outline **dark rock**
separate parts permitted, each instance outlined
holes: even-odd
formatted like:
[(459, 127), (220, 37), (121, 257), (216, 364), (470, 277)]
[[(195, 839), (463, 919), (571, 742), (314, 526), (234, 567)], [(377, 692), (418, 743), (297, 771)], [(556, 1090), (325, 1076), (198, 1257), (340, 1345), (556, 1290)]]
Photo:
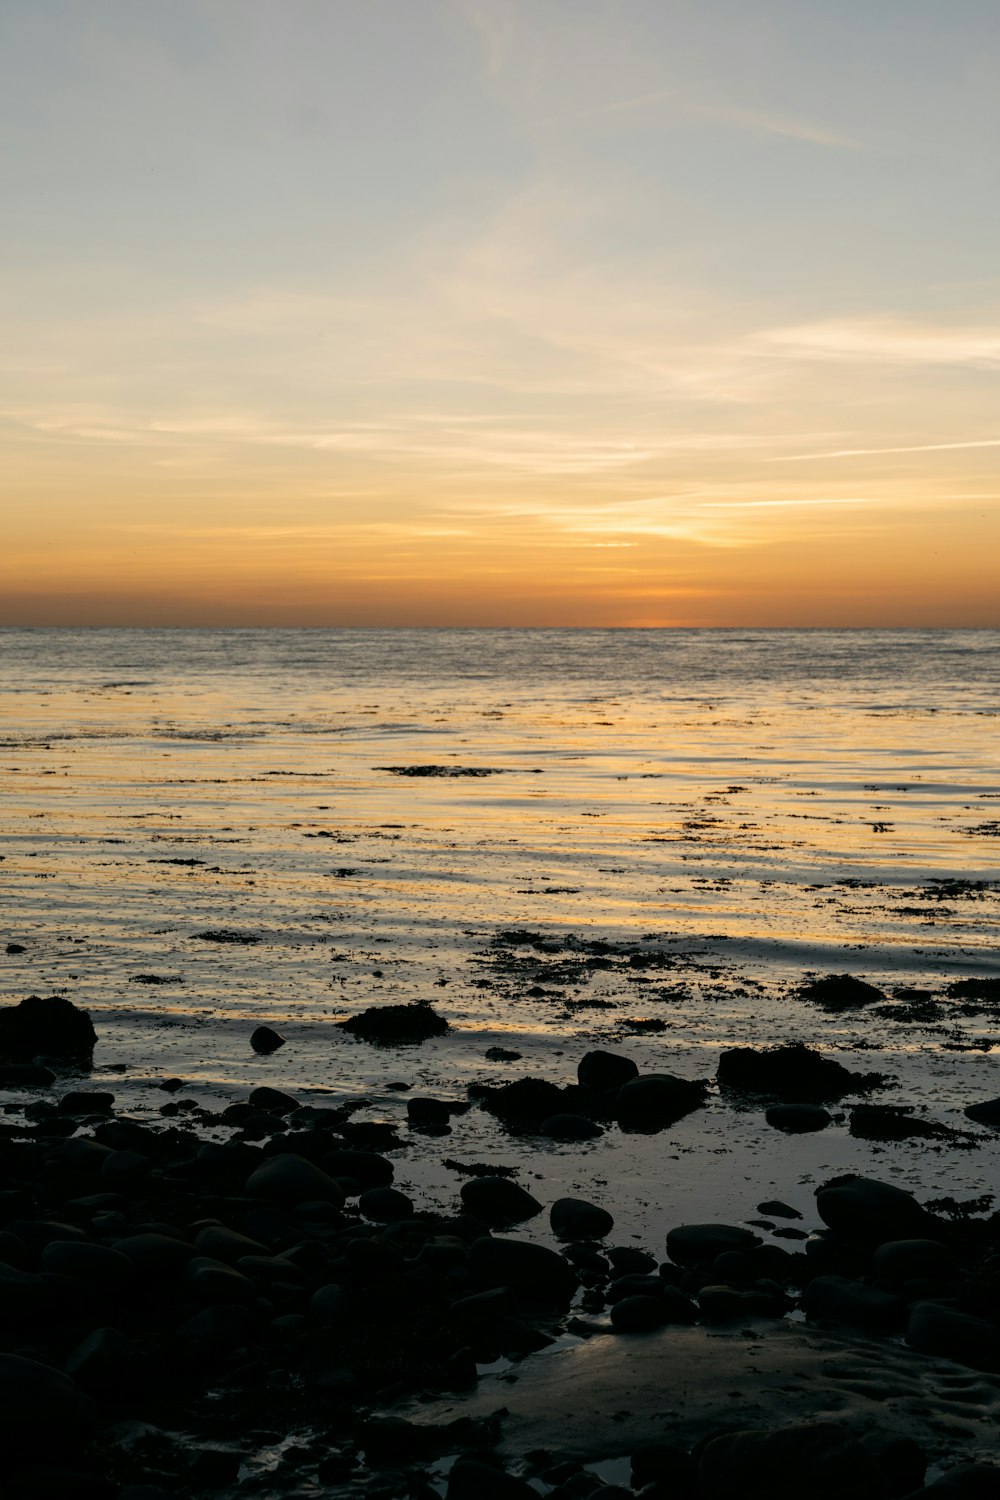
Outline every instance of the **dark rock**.
[(777, 1496), (809, 1495), (811, 1500), (841, 1500), (848, 1494), (855, 1500), (886, 1500), (886, 1480), (877, 1463), (845, 1427), (832, 1423), (815, 1422), (769, 1431), (736, 1431), (711, 1438), (703, 1448), (697, 1466), (700, 1500), (773, 1500)]
[(104, 1245), (83, 1242), (53, 1240), (46, 1245), (41, 1255), (40, 1268), (43, 1272), (75, 1277), (111, 1291), (126, 1289), (134, 1279), (135, 1268), (131, 1258), (119, 1251)]
[(805, 1288), (801, 1301), (802, 1308), (809, 1319), (839, 1322), (870, 1332), (889, 1332), (901, 1325), (905, 1310), (902, 1298), (841, 1276), (825, 1275), (814, 1278)]
[(303, 1157), (292, 1154), (281, 1154), (269, 1158), (250, 1175), (245, 1186), (247, 1196), (262, 1199), (282, 1205), (293, 1205), (311, 1200), (319, 1200), (341, 1208), (344, 1202), (344, 1194), (333, 1178)]
[(446, 1494), (446, 1500), (538, 1500), (538, 1492), (524, 1480), (507, 1474), (502, 1470), (476, 1459), (459, 1458), (449, 1472)]
[(996, 1500), (1000, 1492), (1000, 1467), (983, 1464), (959, 1464), (947, 1470), (925, 1488), (905, 1496), (904, 1500), (961, 1500)]
[(825, 1010), (836, 1013), (858, 1008), (887, 998), (883, 991), (849, 974), (825, 976), (800, 988), (797, 993), (800, 998), (819, 1004)]
[(737, 1226), (718, 1224), (692, 1224), (678, 1226), (668, 1232), (666, 1239), (667, 1253), (671, 1261), (684, 1266), (712, 1263), (718, 1255), (728, 1251), (746, 1251), (761, 1244), (761, 1238), (750, 1230)]
[(593, 1139), (601, 1136), (605, 1133), (600, 1126), (583, 1115), (568, 1113), (559, 1113), (541, 1121), (540, 1130), (542, 1134), (552, 1139), (568, 1141), (579, 1141)]
[(33, 1360), (10, 1354), (0, 1354), (0, 1448), (6, 1465), (29, 1457), (36, 1460), (39, 1454), (57, 1458), (78, 1448), (85, 1438), (93, 1420), (93, 1406), (66, 1374)]
[(255, 1028), (250, 1037), (250, 1046), (257, 1054), (266, 1055), (272, 1053), (284, 1045), (286, 1039), (265, 1024)]
[(46, 998), (30, 996), (18, 1005), (0, 1008), (0, 1060), (17, 1062), (30, 1062), (39, 1055), (89, 1062), (97, 1041), (97, 1035), (89, 1014), (61, 996)]
[(944, 1125), (911, 1116), (904, 1107), (884, 1105), (861, 1105), (854, 1108), (851, 1113), (849, 1132), (851, 1136), (862, 1139), (880, 1141), (894, 1141), (913, 1138), (922, 1139), (951, 1139), (960, 1133)]
[(323, 1166), (330, 1176), (337, 1178), (353, 1178), (363, 1190), (391, 1185), (394, 1175), (393, 1163), (377, 1152), (345, 1149), (326, 1153), (323, 1158)]
[(186, 1342), (202, 1344), (212, 1348), (231, 1348), (240, 1347), (253, 1342), (259, 1331), (260, 1321), (253, 1309), (238, 1303), (206, 1307), (181, 1324), (176, 1331), (177, 1338)]
[(564, 1106), (564, 1093), (558, 1086), (546, 1080), (535, 1078), (522, 1078), (505, 1085), (489, 1086), (476, 1090), (476, 1095), (483, 1108), (497, 1117), (511, 1129), (528, 1131), (540, 1128), (542, 1121), (559, 1113)]
[(767, 1109), (765, 1117), (768, 1124), (786, 1133), (805, 1133), (818, 1131), (824, 1129), (833, 1121), (828, 1111), (820, 1105), (788, 1102), (776, 1104)]
[(800, 1043), (760, 1050), (744, 1047), (730, 1049), (721, 1055), (717, 1075), (719, 1085), (736, 1090), (774, 1096), (792, 1102), (806, 1100), (813, 1102), (835, 1101), (850, 1093), (862, 1092), (882, 1084), (884, 1075), (853, 1073), (834, 1060), (823, 1058), (820, 1054)]
[(616, 1246), (607, 1250), (606, 1254), (616, 1273), (621, 1274), (635, 1273), (643, 1274), (655, 1271), (657, 1263), (655, 1257), (648, 1252), (631, 1246)]
[(906, 1341), (913, 1348), (922, 1353), (950, 1359), (978, 1370), (1000, 1374), (1000, 1337), (994, 1324), (933, 1302), (922, 1301), (912, 1307), (906, 1329)]
[(408, 1195), (391, 1187), (377, 1187), (366, 1190), (359, 1196), (358, 1207), (363, 1216), (370, 1220), (381, 1223), (392, 1223), (411, 1218), (414, 1213), (414, 1203)]
[(873, 1431), (861, 1435), (862, 1446), (875, 1459), (890, 1485), (889, 1494), (899, 1497), (923, 1484), (928, 1460), (923, 1451), (913, 1439), (896, 1434)]
[(708, 1085), (701, 1081), (689, 1081), (667, 1074), (646, 1074), (633, 1078), (619, 1089), (615, 1105), (615, 1117), (625, 1128), (658, 1129), (673, 1123), (704, 1104)]
[(73, 1115), (111, 1114), (115, 1101), (115, 1096), (110, 1092), (81, 1090), (83, 1091), (72, 1091), (62, 1096), (57, 1105), (59, 1113)]
[(491, 1227), (519, 1223), (536, 1216), (542, 1209), (542, 1205), (529, 1193), (515, 1182), (503, 1177), (474, 1177), (463, 1183), (460, 1192), (463, 1206), (483, 1223)]
[(195, 1253), (194, 1249), (189, 1243), (158, 1232), (143, 1232), (124, 1237), (115, 1242), (114, 1248), (130, 1260), (139, 1274), (145, 1277), (155, 1279), (176, 1276)]
[(46, 1067), (29, 1063), (12, 1063), (0, 1066), (0, 1086), (21, 1088), (34, 1087), (50, 1087), (56, 1080), (56, 1074)]
[(773, 1218), (784, 1218), (794, 1220), (801, 1220), (803, 1216), (799, 1211), (778, 1200), (769, 1200), (757, 1205), (757, 1211)]
[(299, 1108), (298, 1100), (286, 1092), (263, 1085), (251, 1091), (248, 1102), (252, 1110), (256, 1112), (272, 1113), (281, 1116), (288, 1115)]
[(577, 1285), (577, 1275), (562, 1257), (549, 1248), (529, 1242), (498, 1238), (481, 1238), (474, 1241), (469, 1252), (469, 1270), (474, 1286), (483, 1289), (507, 1286), (524, 1300), (567, 1305)]
[(945, 1278), (955, 1273), (956, 1265), (952, 1252), (936, 1240), (912, 1239), (885, 1242), (873, 1254), (870, 1270), (872, 1278), (900, 1283), (916, 1279), (932, 1279)]
[(5, 1264), (0, 1264), (0, 1327), (5, 1329), (33, 1328), (50, 1315), (54, 1305), (53, 1291), (42, 1276), (16, 1269)]
[(977, 1123), (996, 1129), (1000, 1129), (1000, 1098), (967, 1106), (964, 1111), (965, 1115)]
[(448, 1102), (426, 1097), (416, 1096), (407, 1100), (407, 1116), (410, 1123), (417, 1126), (434, 1125), (448, 1125), (452, 1111)]
[(597, 1049), (587, 1052), (579, 1062), (577, 1072), (578, 1082), (585, 1087), (597, 1091), (603, 1091), (618, 1088), (639, 1075), (638, 1065), (631, 1059), (623, 1055)]
[(785, 1315), (786, 1307), (783, 1297), (757, 1289), (739, 1289), (728, 1285), (710, 1284), (701, 1288), (698, 1294), (699, 1308), (703, 1322), (715, 1324), (731, 1323), (757, 1317), (779, 1318)]
[(383, 1005), (369, 1008), (355, 1016), (337, 1024), (352, 1035), (373, 1043), (384, 1045), (418, 1042), (447, 1033), (449, 1023), (426, 1002), (413, 1004)]
[(117, 1328), (98, 1328), (88, 1335), (74, 1348), (65, 1361), (65, 1370), (84, 1391), (101, 1398), (119, 1398), (133, 1390), (140, 1371), (139, 1351), (133, 1340)]
[(220, 1225), (205, 1225), (195, 1236), (194, 1247), (199, 1255), (232, 1264), (245, 1256), (262, 1255), (266, 1253), (265, 1245), (251, 1237)]
[(637, 1489), (646, 1484), (656, 1481), (661, 1481), (671, 1486), (678, 1495), (685, 1493), (691, 1488), (694, 1474), (694, 1466), (690, 1455), (682, 1449), (671, 1444), (659, 1442), (642, 1443), (632, 1454), (630, 1462), (633, 1487)]
[(618, 1332), (647, 1332), (664, 1325), (667, 1320), (667, 1311), (663, 1300), (659, 1296), (640, 1294), (626, 1297), (615, 1302), (611, 1309), (610, 1316), (611, 1326)]
[(831, 1182), (816, 1190), (816, 1202), (819, 1215), (832, 1230), (847, 1237), (874, 1244), (923, 1236), (933, 1227), (933, 1220), (908, 1192), (892, 1185), (860, 1177), (845, 1177)]
[(198, 1302), (208, 1305), (249, 1304), (255, 1301), (257, 1294), (256, 1286), (252, 1280), (224, 1263), (207, 1256), (195, 1256), (186, 1265), (182, 1273), (182, 1279), (185, 1295)]
[(606, 1210), (583, 1200), (566, 1197), (555, 1201), (550, 1208), (550, 1225), (558, 1238), (570, 1240), (589, 1239), (601, 1239), (612, 1231), (614, 1224), (613, 1216)]

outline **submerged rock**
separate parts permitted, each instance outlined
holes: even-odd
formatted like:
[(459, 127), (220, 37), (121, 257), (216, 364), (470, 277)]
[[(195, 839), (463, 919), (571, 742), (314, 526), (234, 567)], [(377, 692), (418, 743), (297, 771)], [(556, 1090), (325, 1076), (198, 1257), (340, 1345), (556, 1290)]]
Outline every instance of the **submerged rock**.
[(832, 1118), (828, 1111), (821, 1106), (813, 1104), (798, 1104), (789, 1102), (775, 1105), (767, 1110), (765, 1117), (769, 1125), (786, 1133), (807, 1133), (822, 1130), (832, 1123)]
[(0, 1059), (13, 1063), (30, 1062), (37, 1056), (64, 1058), (79, 1062), (89, 1062), (98, 1039), (90, 1015), (62, 996), (44, 997), (30, 996), (18, 1005), (0, 1008)]

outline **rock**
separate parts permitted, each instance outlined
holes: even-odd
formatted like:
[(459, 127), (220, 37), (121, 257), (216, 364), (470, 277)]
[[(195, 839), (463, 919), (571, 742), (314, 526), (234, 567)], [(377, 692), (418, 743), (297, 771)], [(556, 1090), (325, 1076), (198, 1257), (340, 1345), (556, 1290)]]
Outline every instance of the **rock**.
[(825, 1010), (836, 1013), (859, 1008), (877, 1001), (884, 1001), (888, 998), (883, 991), (849, 974), (825, 976), (800, 988), (797, 993), (799, 998), (817, 1003)]
[(587, 1052), (578, 1064), (577, 1073), (578, 1082), (585, 1087), (597, 1091), (603, 1091), (618, 1088), (639, 1075), (638, 1065), (631, 1059), (623, 1055), (596, 1049)]
[(522, 1222), (534, 1217), (542, 1211), (542, 1205), (529, 1193), (515, 1182), (502, 1177), (484, 1177), (473, 1177), (463, 1183), (460, 1192), (463, 1206), (478, 1219), (491, 1227)]
[(251, 1173), (245, 1185), (246, 1196), (289, 1206), (312, 1200), (320, 1200), (342, 1209), (345, 1199), (344, 1193), (330, 1175), (301, 1156), (290, 1154), (281, 1154), (269, 1158)]
[(104, 1245), (84, 1242), (52, 1240), (42, 1250), (40, 1266), (42, 1272), (74, 1277), (110, 1291), (126, 1290), (134, 1280), (135, 1267), (131, 1259), (120, 1251)]
[(128, 1257), (139, 1274), (147, 1278), (158, 1279), (177, 1275), (195, 1253), (194, 1249), (189, 1243), (158, 1232), (144, 1232), (124, 1237), (116, 1241), (113, 1248)]
[(529, 1242), (493, 1237), (474, 1240), (469, 1252), (469, 1269), (474, 1286), (482, 1290), (507, 1286), (524, 1300), (551, 1303), (561, 1306), (568, 1304), (577, 1284), (576, 1274), (562, 1257), (547, 1247)]
[(231, 1348), (240, 1347), (253, 1342), (259, 1331), (260, 1321), (253, 1309), (237, 1303), (206, 1307), (181, 1324), (176, 1331), (177, 1338), (182, 1341), (220, 1348)]
[(408, 1121), (415, 1126), (438, 1125), (447, 1125), (451, 1117), (451, 1107), (447, 1102), (427, 1097), (417, 1096), (407, 1100), (407, 1113)]
[(730, 1251), (746, 1251), (761, 1244), (761, 1238), (750, 1230), (737, 1226), (717, 1224), (691, 1224), (678, 1226), (668, 1232), (666, 1239), (667, 1254), (674, 1263), (685, 1266), (712, 1263), (718, 1255)]
[(251, 1091), (248, 1102), (253, 1111), (276, 1114), (280, 1116), (288, 1115), (299, 1108), (299, 1103), (294, 1097), (283, 1091), (263, 1085)]
[(391, 1185), (394, 1175), (393, 1163), (376, 1152), (346, 1149), (325, 1153), (323, 1160), (324, 1169), (334, 1178), (353, 1178), (363, 1190)]
[(228, 1263), (234, 1264), (242, 1257), (267, 1254), (265, 1245), (251, 1237), (220, 1225), (207, 1225), (198, 1231), (195, 1237), (194, 1246), (199, 1255)]
[(411, 1218), (414, 1213), (414, 1203), (408, 1195), (391, 1187), (376, 1187), (367, 1190), (360, 1195), (357, 1206), (364, 1217), (375, 1222), (384, 1223), (392, 1223)]
[(883, 1074), (854, 1074), (834, 1060), (823, 1058), (820, 1054), (800, 1043), (760, 1050), (746, 1047), (730, 1049), (721, 1055), (716, 1077), (721, 1086), (741, 1091), (772, 1095), (792, 1102), (806, 1100), (812, 1102), (835, 1101), (850, 1093), (862, 1092), (882, 1085)]
[(109, 1114), (113, 1111), (115, 1096), (110, 1092), (81, 1090), (68, 1092), (59, 1100), (57, 1108), (59, 1113), (71, 1115)]
[(901, 1325), (905, 1310), (902, 1298), (838, 1275), (825, 1275), (814, 1278), (805, 1288), (801, 1300), (801, 1308), (809, 1319), (839, 1322), (870, 1332), (888, 1333)]
[(996, 1500), (1000, 1492), (1000, 1467), (984, 1464), (960, 1464), (948, 1469), (925, 1488), (905, 1496), (904, 1500), (961, 1500)]
[(655, 1481), (660, 1481), (679, 1494), (689, 1492), (693, 1487), (693, 1461), (689, 1454), (676, 1445), (659, 1442), (648, 1442), (639, 1445), (633, 1452), (630, 1460), (632, 1483), (635, 1489)]
[(819, 1215), (830, 1228), (845, 1237), (873, 1244), (922, 1236), (933, 1226), (933, 1220), (908, 1192), (892, 1185), (860, 1177), (846, 1177), (834, 1180), (816, 1190), (816, 1202)]
[(783, 1297), (757, 1289), (738, 1289), (728, 1285), (710, 1284), (701, 1288), (698, 1294), (699, 1310), (704, 1323), (719, 1324), (731, 1323), (759, 1317), (779, 1318), (785, 1316), (786, 1306)]
[(5, 1330), (35, 1327), (51, 1314), (54, 1304), (54, 1297), (52, 1289), (42, 1276), (0, 1263), (0, 1326)]
[(820, 1105), (788, 1102), (771, 1106), (766, 1112), (765, 1118), (769, 1125), (786, 1133), (805, 1133), (818, 1131), (826, 1128), (833, 1121), (830, 1113)]
[(540, 1130), (542, 1134), (552, 1139), (568, 1141), (579, 1141), (593, 1139), (601, 1136), (605, 1133), (600, 1126), (583, 1115), (567, 1113), (560, 1113), (551, 1116), (541, 1122)]
[(916, 1279), (932, 1279), (946, 1278), (954, 1274), (956, 1267), (954, 1255), (937, 1240), (913, 1239), (885, 1242), (874, 1251), (869, 1272), (874, 1279), (900, 1283)]
[(704, 1104), (708, 1086), (702, 1081), (693, 1082), (667, 1074), (646, 1074), (633, 1078), (619, 1089), (615, 1105), (615, 1117), (625, 1128), (656, 1129), (673, 1123)]
[(352, 1035), (373, 1043), (384, 1045), (421, 1042), (429, 1038), (442, 1035), (449, 1030), (448, 1022), (425, 1001), (412, 1004), (382, 1005), (370, 1008), (347, 1020), (336, 1024)]
[(843, 1425), (813, 1422), (776, 1430), (730, 1432), (708, 1440), (699, 1458), (697, 1471), (700, 1500), (772, 1500), (776, 1497), (809, 1496), (811, 1500), (841, 1500), (848, 1494), (852, 1500), (885, 1500), (888, 1492), (884, 1476), (877, 1463)]
[(56, 1074), (46, 1067), (29, 1063), (12, 1063), (0, 1066), (0, 1086), (20, 1088), (39, 1087), (50, 1087), (56, 1080)]
[(26, 1457), (36, 1458), (39, 1454), (58, 1458), (77, 1449), (83, 1442), (92, 1424), (94, 1412), (92, 1403), (82, 1395), (69, 1375), (34, 1360), (11, 1354), (0, 1354), (0, 1447), (6, 1465)]
[(98, 1397), (116, 1399), (132, 1391), (140, 1371), (139, 1349), (134, 1341), (117, 1328), (98, 1328), (88, 1335), (74, 1348), (65, 1361), (65, 1370), (83, 1390)]
[(194, 1256), (183, 1269), (182, 1278), (185, 1295), (196, 1301), (207, 1305), (250, 1304), (256, 1300), (257, 1290), (252, 1280), (224, 1263), (207, 1256)]
[(757, 1211), (772, 1218), (782, 1218), (792, 1220), (800, 1220), (804, 1217), (799, 1211), (779, 1200), (768, 1200), (757, 1205)]
[(613, 1216), (606, 1210), (583, 1200), (566, 1197), (555, 1201), (550, 1208), (550, 1224), (557, 1238), (571, 1240), (602, 1238), (611, 1232), (614, 1226)]
[(994, 1324), (933, 1302), (921, 1301), (912, 1307), (906, 1329), (906, 1342), (918, 1352), (949, 1359), (978, 1370), (1000, 1374), (1000, 1337)]
[(646, 1294), (639, 1294), (626, 1297), (614, 1303), (610, 1313), (611, 1324), (616, 1332), (647, 1332), (664, 1325), (667, 1321), (665, 1304), (660, 1297)]
[(271, 1028), (265, 1025), (260, 1025), (250, 1035), (250, 1046), (257, 1054), (266, 1055), (272, 1053), (284, 1045), (286, 1039)]
[(476, 1091), (476, 1096), (484, 1109), (493, 1114), (511, 1129), (528, 1131), (538, 1129), (542, 1121), (559, 1113), (564, 1106), (564, 1093), (558, 1086), (546, 1080), (528, 1077), (500, 1086), (486, 1086)]
[(605, 1252), (616, 1273), (622, 1275), (631, 1273), (644, 1274), (655, 1271), (657, 1265), (656, 1258), (648, 1252), (632, 1246), (614, 1246)]
[(869, 1105), (856, 1106), (851, 1112), (849, 1135), (861, 1139), (879, 1141), (895, 1141), (914, 1138), (921, 1139), (952, 1139), (962, 1134), (940, 1123), (911, 1116), (903, 1106)]
[(38, 1054), (89, 1063), (98, 1038), (89, 1014), (62, 996), (44, 998), (30, 996), (18, 1005), (0, 1008), (0, 1059), (13, 1062), (31, 1062)]
[(479, 1460), (470, 1458), (459, 1458), (449, 1472), (446, 1494), (446, 1500), (538, 1500), (538, 1492), (525, 1481)]
[(996, 1129), (1000, 1129), (1000, 1098), (967, 1106), (964, 1111), (965, 1115), (977, 1123)]

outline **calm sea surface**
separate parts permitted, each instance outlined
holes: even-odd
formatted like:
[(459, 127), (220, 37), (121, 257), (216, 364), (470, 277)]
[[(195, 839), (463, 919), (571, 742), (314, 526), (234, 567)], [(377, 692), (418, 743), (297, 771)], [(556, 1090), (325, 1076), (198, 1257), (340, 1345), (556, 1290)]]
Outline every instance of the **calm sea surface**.
[[(530, 1073), (568, 1082), (580, 1054), (594, 1044), (627, 1051), (646, 1069), (711, 1077), (723, 1046), (802, 1039), (870, 1068), (874, 1049), (900, 1079), (892, 1099), (964, 1127), (963, 1105), (1000, 1094), (1000, 1006), (961, 1005), (949, 990), (958, 980), (999, 975), (1000, 633), (969, 631), (235, 631), (0, 630), (3, 940), (25, 950), (0, 956), (4, 1001), (61, 991), (91, 1010), (102, 1037), (95, 1076), (148, 1113), (162, 1104), (155, 1080), (176, 1073), (202, 1104), (242, 1097), (254, 1082), (362, 1098), (372, 1119), (402, 1115), (394, 1081), (459, 1098), (471, 1080), (500, 1081)], [(843, 1122), (818, 1137), (784, 1138), (720, 1099), (651, 1145), (609, 1135), (595, 1146), (550, 1148), (556, 1186), (602, 1173), (624, 1214), (653, 1150), (671, 1159), (672, 1209), (701, 1192), (737, 1211), (762, 1170), (788, 1197), (829, 1169), (874, 1165)], [(332, 1023), (376, 1002), (429, 999), (454, 1028), (441, 1041), (385, 1053), (351, 1040)], [(878, 1167), (908, 1182), (1000, 1189), (993, 1135), (974, 1150), (902, 1143)], [(884, 1004), (831, 1016), (792, 994), (808, 973), (853, 973), (884, 990)], [(474, 1112), (456, 1125), (452, 1154), (513, 1161), (518, 1153)], [(443, 1201), (450, 1190), (441, 1143), (415, 1139), (407, 1160)], [(279, 1027), (288, 1044), (266, 1061), (249, 1051), (248, 1032), (261, 1020)], [(594, 940), (611, 945), (604, 966), (580, 959)], [(484, 1057), (497, 1044), (523, 1055), (505, 1064)], [(918, 1019), (905, 991), (930, 992)], [(649, 1228), (649, 1204), (631, 1222)]]

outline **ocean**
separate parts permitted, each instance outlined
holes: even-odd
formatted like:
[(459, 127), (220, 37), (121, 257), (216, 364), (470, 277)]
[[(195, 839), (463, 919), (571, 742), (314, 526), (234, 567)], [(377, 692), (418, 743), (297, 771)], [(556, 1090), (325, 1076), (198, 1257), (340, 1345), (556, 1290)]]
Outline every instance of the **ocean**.
[[(411, 1131), (396, 1176), (445, 1206), (459, 1185), (445, 1158), (512, 1164), (566, 1192), (600, 1181), (625, 1234), (647, 1237), (681, 1218), (745, 1217), (763, 1193), (807, 1209), (814, 1185), (836, 1171), (863, 1170), (927, 1194), (1000, 1194), (995, 1135), (966, 1121), (964, 1106), (999, 1095), (1000, 1003), (980, 981), (999, 980), (1000, 631), (582, 630), (8, 630), (0, 631), (0, 777), (2, 781), (3, 1002), (61, 992), (91, 1012), (100, 1037), (92, 1079), (145, 1119), (163, 1106), (162, 1078), (183, 1078), (182, 1098), (216, 1110), (265, 1081), (308, 1101), (353, 1101), (359, 1119), (403, 1121), (406, 1089), (462, 1101), (469, 1084), (535, 1076), (570, 1082), (580, 1056), (594, 1046), (627, 1053), (645, 1070), (712, 1079), (723, 1049), (801, 1040), (854, 1067), (887, 1069), (896, 1082), (877, 1097), (950, 1128), (952, 1135), (875, 1143), (852, 1134), (849, 1106), (819, 1135), (786, 1136), (763, 1124), (763, 1111), (714, 1091), (707, 1106), (654, 1137), (609, 1130), (596, 1142), (524, 1144), (476, 1109), (454, 1119), (450, 1140)], [(429, 1000), (451, 1030), (419, 1047), (379, 1049), (353, 1039), (336, 1024), (371, 1005)], [(860, 1008), (831, 1013), (797, 994), (808, 978), (849, 972), (882, 992)], [(264, 1021), (287, 1039), (279, 1052), (258, 1057), (247, 1038)], [(2, 1089), (0, 1103), (16, 1115), (25, 1098)]]

